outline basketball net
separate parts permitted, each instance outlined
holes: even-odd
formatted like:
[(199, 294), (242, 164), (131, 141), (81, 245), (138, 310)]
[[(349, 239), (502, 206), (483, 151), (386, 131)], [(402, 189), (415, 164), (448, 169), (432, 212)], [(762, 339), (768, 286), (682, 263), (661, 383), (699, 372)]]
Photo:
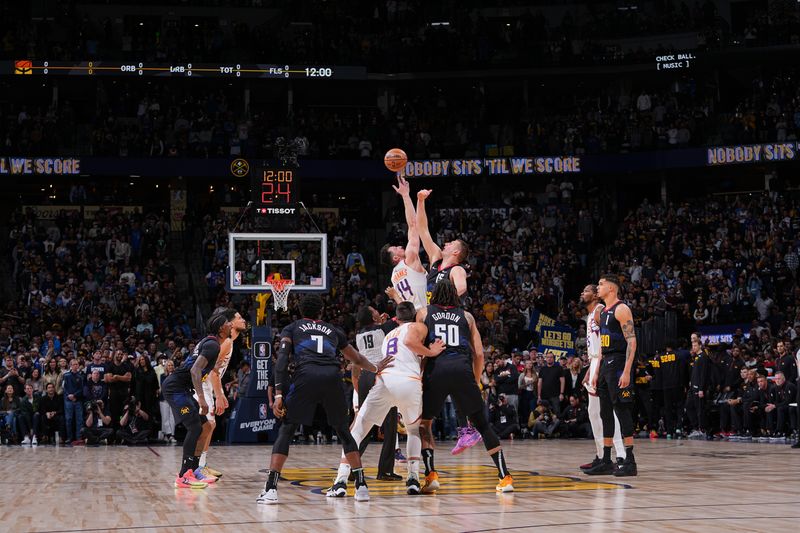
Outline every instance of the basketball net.
[(275, 311), (281, 308), (285, 311), (289, 310), (287, 304), (289, 292), (294, 284), (294, 280), (288, 279), (284, 279), (271, 275), (266, 279), (266, 285), (271, 291), (273, 298), (273, 306)]

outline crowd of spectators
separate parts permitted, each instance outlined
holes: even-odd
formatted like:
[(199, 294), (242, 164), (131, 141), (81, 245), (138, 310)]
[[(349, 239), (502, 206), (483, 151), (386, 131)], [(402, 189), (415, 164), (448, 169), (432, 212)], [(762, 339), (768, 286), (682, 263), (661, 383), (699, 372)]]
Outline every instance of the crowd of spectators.
[[(432, 3), (419, 0), (372, 2), (357, 0), (334, 2), (319, 1), (291, 3), (259, 2), (257, 7), (278, 7), (247, 20), (204, 17), (165, 19), (131, 16), (122, 18), (122, 28), (109, 16), (98, 16), (88, 9), (63, 0), (44, 20), (22, 25), (17, 18), (2, 29), (5, 53), (16, 58), (25, 57), (63, 61), (108, 60), (212, 62), (364, 65), (374, 72), (404, 72), (416, 70), (511, 66), (574, 65), (627, 63), (651, 60), (656, 53), (675, 51), (670, 35), (695, 33), (692, 49), (708, 49), (732, 46), (786, 43), (797, 38), (797, 11), (791, 9), (781, 16), (748, 20), (746, 28), (733, 32), (729, 22), (719, 17), (711, 0), (694, 4), (666, 1), (624, 10), (615, 2), (595, 3), (555, 11), (535, 9), (523, 4), (504, 16), (487, 10), (479, 1), (470, 7), (454, 1)], [(663, 40), (631, 49), (614, 40), (641, 35), (661, 35)]]
[(198, 334), (185, 314), (176, 282), (176, 272), (169, 255), (170, 223), (159, 213), (124, 212), (65, 210), (54, 220), (39, 220), (31, 208), (12, 214), (9, 225), (7, 262), (10, 297), (3, 304), (0, 337), (4, 358), (0, 381), (4, 394), (3, 442), (36, 442), (40, 438), (52, 442), (58, 431), (63, 444), (97, 442), (97, 434), (110, 441), (140, 442), (157, 437), (162, 419), (159, 403), (160, 376), (179, 363), (192, 348)]
[(586, 88), (568, 95), (548, 87), (533, 87), (526, 102), (521, 79), (515, 92), (491, 85), (437, 84), (433, 91), (398, 87), (389, 105), (367, 104), (345, 105), (333, 90), (326, 105), (297, 102), (292, 107), (254, 100), (245, 108), (241, 85), (213, 84), (201, 91), (193, 83), (148, 83), (140, 79), (116, 83), (91, 79), (83, 90), (96, 92), (92, 99), (66, 97), (53, 102), (52, 95), (35, 91), (4, 107), (6, 119), (0, 123), (0, 135), (8, 152), (35, 155), (67, 154), (124, 157), (197, 157), (202, 158), (273, 157), (277, 137), (297, 140), (300, 158), (331, 159), (377, 159), (390, 147), (402, 146), (413, 159), (448, 157), (536, 154), (576, 154), (620, 153), (701, 146), (796, 141), (800, 127), (800, 91), (795, 83), (798, 69), (788, 68), (775, 73), (755, 76), (748, 87), (725, 86), (719, 93), (713, 81), (699, 74), (676, 81), (654, 80), (635, 90), (615, 91), (610, 87)]
[[(442, 242), (462, 237), (470, 243), (469, 310), (475, 315), (485, 346), (486, 366), (482, 379), (487, 406), (500, 434), (510, 437), (586, 436), (585, 393), (580, 384), (586, 372), (583, 315), (577, 294), (599, 269), (621, 273), (624, 293), (638, 326), (671, 313), (676, 319), (679, 340), (705, 325), (738, 324), (733, 345), (720, 347), (672, 341), (652, 353), (642, 353), (637, 379), (640, 430), (658, 436), (701, 435), (735, 433), (742, 438), (782, 438), (796, 430), (796, 417), (784, 408), (797, 376), (792, 364), (800, 323), (797, 283), (799, 228), (797, 201), (791, 194), (731, 195), (661, 204), (644, 201), (610, 233), (602, 195), (591, 180), (553, 180), (540, 192), (510, 191), (491, 202), (481, 189), (441, 191), (440, 201), (429, 213), (435, 240)], [(53, 221), (38, 221), (31, 211), (14, 213), (10, 224), (8, 266), (15, 296), (5, 304), (0, 337), (5, 357), (0, 374), (3, 438), (11, 442), (51, 441), (58, 430), (64, 442), (115, 440), (132, 443), (175, 437), (168, 410), (162, 412), (158, 400), (160, 377), (179, 365), (201, 332), (191, 327), (179, 300), (188, 288), (177, 286), (168, 254), (168, 223), (159, 213), (111, 213), (101, 210), (86, 220), (80, 211), (66, 211)], [(313, 217), (331, 241), (325, 315), (354, 338), (357, 310), (367, 305), (391, 314), (394, 306), (384, 293), (376, 255), (365, 248), (358, 220), (332, 210), (322, 210)], [(206, 274), (206, 309), (232, 305), (243, 310), (253, 307), (253, 299), (232, 296), (224, 290), (228, 232), (238, 218), (237, 212), (204, 217), (196, 229), (197, 260)], [(530, 327), (531, 315), (542, 313), (577, 330), (576, 357), (559, 357), (538, 350), (539, 340)], [(755, 405), (780, 405), (781, 414), (748, 416), (758, 394), (779, 394), (782, 400)], [(387, 242), (405, 242), (400, 204), (389, 210)], [(454, 419), (446, 407), (437, 429), (440, 437), (454, 436)], [(274, 332), (298, 316), (292, 311), (272, 316)], [(452, 208), (446, 205), (479, 205), (471, 197), (483, 197), (496, 207)], [(701, 411), (690, 393), (697, 384), (706, 395)], [(229, 392), (234, 400), (240, 380), (228, 375)], [(239, 229), (256, 231), (256, 221), (245, 219)], [(676, 360), (680, 371), (666, 370)], [(759, 385), (759, 373), (770, 379)]]

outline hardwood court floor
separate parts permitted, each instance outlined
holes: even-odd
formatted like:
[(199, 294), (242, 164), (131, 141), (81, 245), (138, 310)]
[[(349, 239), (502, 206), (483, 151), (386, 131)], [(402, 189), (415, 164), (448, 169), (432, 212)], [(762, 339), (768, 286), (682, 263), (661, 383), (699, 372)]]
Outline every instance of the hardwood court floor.
[[(454, 458), (445, 444), (439, 447), (436, 461), (443, 485), (439, 495), (406, 497), (401, 485), (370, 480), (371, 502), (358, 503), (351, 499), (328, 499), (318, 493), (332, 480), (340, 449), (330, 445), (293, 446), (279, 490), (281, 504), (269, 506), (256, 505), (255, 498), (263, 485), (269, 450), (267, 446), (212, 447), (210, 464), (225, 473), (219, 483), (204, 490), (174, 489), (172, 484), (180, 453), (180, 447), (0, 448), (0, 532), (131, 531), (185, 532), (210, 531), (335, 531), (381, 533), (385, 531), (616, 531), (794, 531), (800, 518), (800, 452), (786, 445), (683, 441), (638, 441), (636, 451), (640, 474), (634, 478), (588, 478), (577, 471), (577, 465), (593, 457), (591, 441), (517, 441), (506, 446), (509, 467), (515, 476), (517, 493), (496, 495), (494, 468), (480, 445)], [(365, 455), (365, 466), (375, 466), (379, 447), (373, 444)]]

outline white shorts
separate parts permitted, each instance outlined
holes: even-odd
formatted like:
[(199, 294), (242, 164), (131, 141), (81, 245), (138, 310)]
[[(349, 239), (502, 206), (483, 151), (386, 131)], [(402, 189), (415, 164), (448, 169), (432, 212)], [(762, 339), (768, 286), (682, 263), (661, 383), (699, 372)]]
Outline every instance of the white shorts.
[(390, 409), (396, 406), (406, 425), (417, 421), (422, 413), (422, 384), (421, 380), (409, 377), (399, 376), (379, 375), (359, 411), (358, 415), (367, 425), (381, 425)]
[[(215, 401), (212, 384), (209, 380), (202, 381), (202, 388), (206, 402), (208, 406), (208, 412), (206, 416), (208, 420), (215, 420)], [(199, 402), (199, 398), (196, 392), (194, 394), (194, 399)]]

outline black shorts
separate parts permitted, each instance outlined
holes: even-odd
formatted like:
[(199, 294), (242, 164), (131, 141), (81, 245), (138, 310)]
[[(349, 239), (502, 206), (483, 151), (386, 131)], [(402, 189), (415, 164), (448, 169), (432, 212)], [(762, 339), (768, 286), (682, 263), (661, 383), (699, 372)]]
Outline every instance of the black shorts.
[(330, 425), (336, 427), (348, 422), (348, 408), (344, 388), (338, 366), (313, 366), (309, 365), (295, 371), (292, 382), (285, 400), (287, 422), (294, 424), (312, 425), (317, 405), (321, 404), (327, 415), (327, 420)]
[(164, 389), (163, 394), (165, 400), (171, 407), (176, 425), (183, 423), (193, 418), (197, 418), (202, 423), (207, 419), (199, 414), (199, 407), (193, 396), (193, 391), (182, 391), (172, 392)]
[(462, 358), (448, 359), (435, 360), (434, 365), (428, 360), (423, 376), (423, 405), (421, 419), (430, 420), (440, 415), (444, 406), (447, 396), (451, 396), (454, 405), (463, 416), (472, 416), (484, 409), (484, 402), (474, 376), (470, 360)]
[(619, 388), (618, 383), (619, 379), (622, 375), (625, 365), (625, 354), (603, 354), (598, 381), (598, 396), (604, 396), (610, 399), (612, 403), (627, 403), (635, 401), (635, 386), (634, 371), (631, 367), (629, 379), (629, 385), (623, 389)]

